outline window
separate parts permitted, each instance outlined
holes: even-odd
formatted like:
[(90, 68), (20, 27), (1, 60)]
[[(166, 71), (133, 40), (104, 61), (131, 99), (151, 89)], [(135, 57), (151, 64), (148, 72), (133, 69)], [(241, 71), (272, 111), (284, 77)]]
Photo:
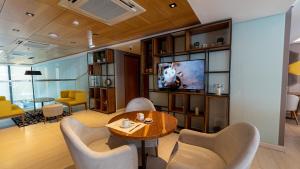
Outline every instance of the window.
[(32, 68), (29, 66), (10, 66), (11, 75), (12, 95), (13, 99), (13, 103), (18, 105), (22, 108), (27, 109), (32, 109), (33, 107), (33, 101), (32, 103), (33, 97), (33, 92), (32, 87), (31, 76), (25, 75), (24, 74), (26, 70), (30, 70)]
[(7, 100), (10, 100), (10, 96), (9, 81), (8, 70), (8, 66), (6, 65), (0, 65), (0, 96), (5, 96)]

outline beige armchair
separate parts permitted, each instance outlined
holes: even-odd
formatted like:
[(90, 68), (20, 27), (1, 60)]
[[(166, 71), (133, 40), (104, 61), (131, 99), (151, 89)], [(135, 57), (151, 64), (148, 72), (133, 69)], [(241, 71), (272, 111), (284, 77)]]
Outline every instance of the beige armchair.
[(130, 169), (138, 169), (138, 159), (136, 147), (133, 145), (124, 145), (120, 147), (106, 151), (102, 152), (98, 152), (94, 151), (87, 146), (94, 142), (108, 137), (110, 134), (107, 128), (103, 127), (99, 128), (90, 128), (82, 124), (75, 119), (71, 117), (67, 117), (62, 120), (60, 127), (70, 152), (73, 160), (77, 169)]
[[(149, 99), (141, 97), (137, 98), (135, 98), (130, 101), (127, 105), (125, 111), (125, 112), (140, 111), (156, 111), (156, 110), (153, 104)], [(151, 140), (146, 140), (145, 145), (145, 147), (152, 148), (154, 148), (155, 152), (155, 156), (158, 157), (158, 143), (159, 145), (158, 139), (155, 139)], [(133, 143), (138, 147), (141, 147), (141, 145), (140, 141), (135, 141), (133, 140), (128, 142)]]
[(260, 136), (257, 128), (250, 124), (246, 123), (239, 123), (228, 127), (218, 133), (214, 134), (206, 134), (198, 132), (185, 129), (181, 130), (178, 142), (175, 146), (171, 156), (168, 164), (167, 169), (236, 169), (249, 169), (252, 161), (258, 148), (260, 140)]

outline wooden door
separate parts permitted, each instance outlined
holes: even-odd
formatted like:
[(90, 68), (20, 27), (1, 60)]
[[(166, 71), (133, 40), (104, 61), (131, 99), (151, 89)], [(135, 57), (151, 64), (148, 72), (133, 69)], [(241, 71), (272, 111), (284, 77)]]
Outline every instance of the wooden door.
[(125, 92), (125, 104), (126, 106), (131, 99), (141, 96), (140, 95), (140, 58), (139, 56), (129, 55), (125, 55), (124, 62), (124, 68)]

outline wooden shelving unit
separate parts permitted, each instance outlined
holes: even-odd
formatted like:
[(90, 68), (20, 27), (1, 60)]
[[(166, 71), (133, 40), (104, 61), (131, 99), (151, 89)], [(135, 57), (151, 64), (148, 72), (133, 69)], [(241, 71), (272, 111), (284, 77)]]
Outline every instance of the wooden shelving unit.
[[(107, 49), (99, 51), (88, 53), (88, 65), (89, 83), (90, 87), (89, 88), (89, 105), (90, 109), (100, 112), (105, 113), (112, 113), (116, 111), (115, 85), (114, 82), (115, 82), (114, 63), (114, 51), (111, 49)], [(110, 85), (107, 84), (108, 81), (110, 81)]]
[[(225, 127), (229, 124), (229, 111), (230, 89), (230, 73), (231, 51), (231, 39), (232, 23), (231, 19), (228, 19), (195, 27), (177, 32), (162, 35), (141, 41), (142, 59), (142, 79), (143, 96), (149, 98), (156, 104), (158, 98), (163, 98), (164, 100), (167, 94), (168, 105), (156, 105), (157, 109), (162, 109), (166, 108), (169, 113), (184, 115), (184, 124), (180, 127), (203, 131), (206, 132), (215, 132)], [(180, 90), (174, 91), (165, 89), (161, 90), (157, 88), (157, 67), (158, 63), (168, 63), (184, 61), (188, 61), (191, 60), (205, 60), (205, 89), (197, 91), (187, 90)], [(223, 84), (224, 88), (223, 94), (219, 96), (215, 94), (215, 84)], [(156, 93), (164, 96), (164, 97), (156, 97), (154, 101), (149, 93)], [(195, 115), (195, 107), (199, 107), (199, 115)], [(177, 102), (178, 99), (183, 101), (179, 106)], [(215, 109), (215, 107), (220, 107), (223, 109), (219, 110)], [(199, 118), (197, 124), (192, 122)], [(193, 127), (199, 125), (204, 127), (197, 128)], [(221, 113), (221, 117), (216, 116)]]

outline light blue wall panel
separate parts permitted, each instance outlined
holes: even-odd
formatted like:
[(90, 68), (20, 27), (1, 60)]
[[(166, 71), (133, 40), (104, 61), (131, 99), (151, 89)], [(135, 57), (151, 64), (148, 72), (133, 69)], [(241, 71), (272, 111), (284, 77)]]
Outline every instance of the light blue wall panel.
[(285, 14), (281, 14), (272, 16), (244, 22), (234, 24), (233, 27), (232, 43), (231, 84), (231, 103), (230, 120), (231, 124), (244, 121), (254, 124), (259, 130), (261, 134), (261, 141), (272, 144), (278, 144), (279, 129), (282, 73), (284, 44), (285, 22)]

